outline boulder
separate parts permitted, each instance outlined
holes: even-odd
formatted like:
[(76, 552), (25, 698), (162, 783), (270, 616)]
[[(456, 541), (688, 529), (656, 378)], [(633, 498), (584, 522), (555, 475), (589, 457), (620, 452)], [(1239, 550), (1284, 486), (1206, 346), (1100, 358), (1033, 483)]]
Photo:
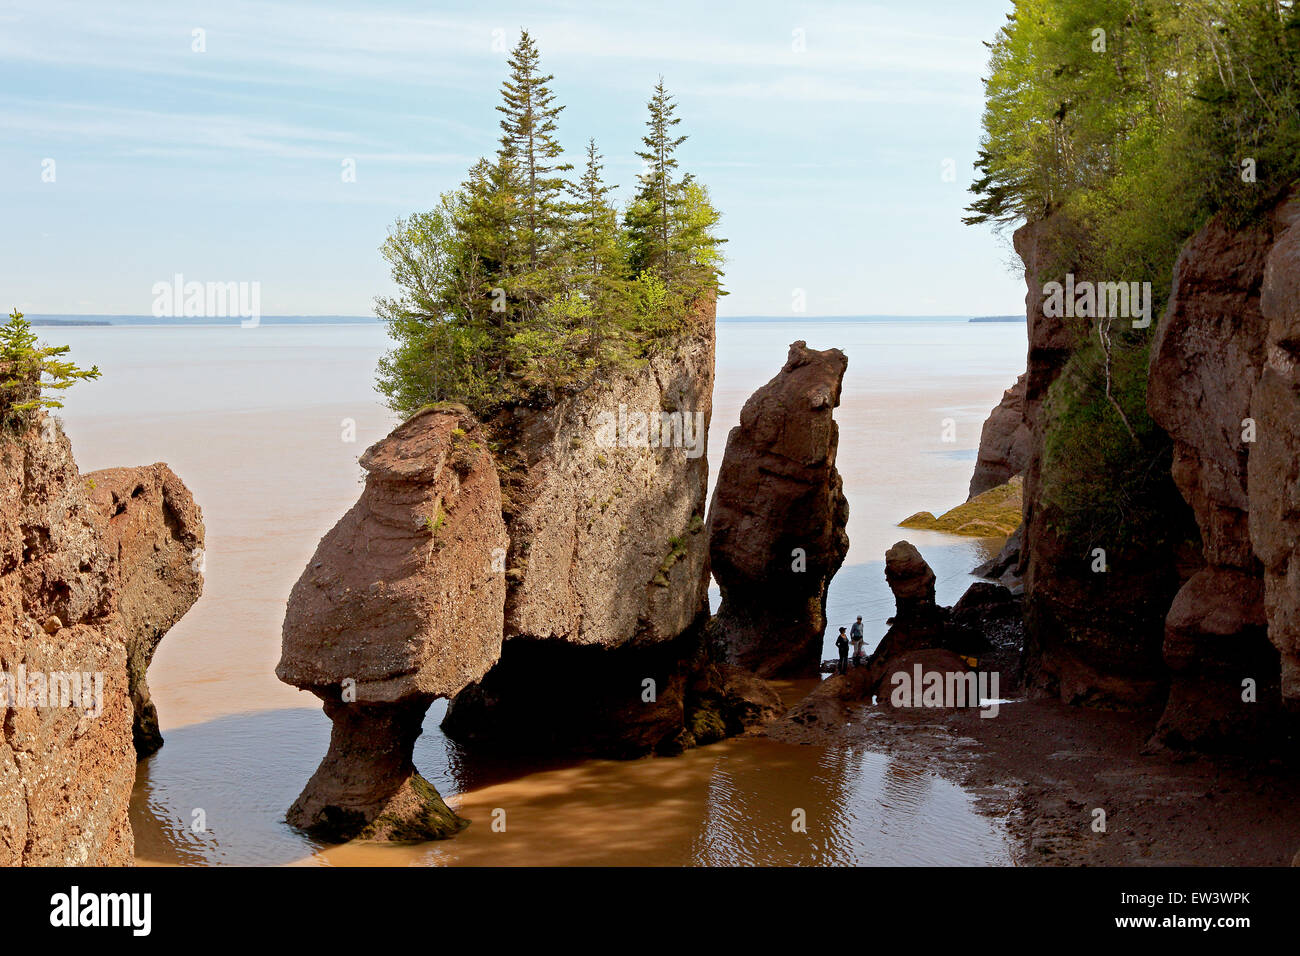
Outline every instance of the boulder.
[(1023, 595), (1023, 583), (1018, 572), (1021, 561), (1021, 555), (1023, 524), (1015, 529), (1007, 538), (999, 552), (994, 558), (973, 569), (971, 573), (976, 576), (996, 581), (1008, 589), (1014, 595)]
[(885, 563), (886, 580), (894, 596), (896, 605), (896, 619), (918, 616), (933, 609), (936, 603), (935, 590), (936, 576), (914, 545), (906, 541), (899, 541), (886, 552)]
[[(963, 657), (950, 650), (942, 648), (922, 648), (897, 654), (884, 661), (873, 663), (870, 692), (881, 706), (911, 709), (916, 707), (918, 698), (923, 701), (922, 706), (929, 708), (923, 698), (927, 675), (941, 674), (946, 688), (948, 675), (965, 675), (973, 670)], [(979, 706), (978, 694), (965, 701), (965, 706)], [(922, 681), (917, 684), (918, 673)]]
[(775, 377), (751, 396), (742, 409), (739, 425), (731, 430), (709, 512), (708, 531), (712, 571), (723, 597), (715, 620), (738, 664), (765, 677), (815, 674), (820, 662), (827, 585), (848, 553), (848, 505), (835, 464), (839, 431), (832, 415), (839, 402), (847, 360), (840, 350), (813, 351), (802, 340), (791, 345), (785, 365)]
[(427, 708), (438, 697), (451, 697), (485, 674), (501, 655), (507, 541), (497, 469), (479, 425), (462, 407), (432, 407), (416, 414), (363, 454), (359, 462), (368, 475), (360, 500), (323, 539), (290, 595), (283, 629), (279, 679), (320, 696), (334, 725), (329, 752), (288, 814), (289, 823), (329, 838), (425, 839), (449, 836), (464, 825), (416, 771), (410, 757)]
[[(937, 605), (935, 597), (935, 574), (911, 542), (899, 541), (886, 552), (885, 571), (886, 579), (895, 597), (896, 615), (889, 620), (890, 627), (871, 656), (871, 667), (879, 680), (879, 665), (899, 655), (925, 649), (942, 649), (974, 657), (986, 652), (990, 646), (977, 623), (979, 615), (972, 612), (973, 599), (967, 603), (963, 620), (954, 619), (950, 608)], [(992, 586), (977, 584), (972, 588), (984, 588)]]

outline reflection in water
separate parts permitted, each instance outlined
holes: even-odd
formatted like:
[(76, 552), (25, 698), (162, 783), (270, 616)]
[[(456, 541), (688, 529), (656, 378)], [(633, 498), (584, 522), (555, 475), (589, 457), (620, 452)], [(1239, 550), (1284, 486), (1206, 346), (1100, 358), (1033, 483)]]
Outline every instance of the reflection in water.
[[(692, 849), (691, 862), (708, 865), (1004, 865), (1011, 860), (997, 827), (973, 812), (969, 796), (931, 772), (882, 755), (856, 749), (787, 747), (768, 740), (742, 741), (718, 758), (708, 800), (707, 819)], [(792, 826), (794, 810), (804, 809), (808, 833), (796, 833)]]
[[(292, 709), (226, 718), (173, 730), (164, 749), (141, 765), (130, 810), (141, 864), (512, 865), (787, 865), (1008, 864), (1011, 858), (999, 827), (975, 812), (968, 795), (925, 769), (862, 750), (788, 745), (760, 738), (731, 740), (669, 759), (510, 762), (477, 759), (460, 750), (437, 731), (443, 705), (432, 709), (415, 752), (417, 766), (473, 825), (452, 840), (413, 845), (322, 845), (287, 826), (282, 816), (326, 749), (330, 724), (319, 711)], [(497, 810), (505, 810), (505, 832), (493, 832), (491, 822)], [(794, 811), (802, 809), (807, 832), (793, 830)]]

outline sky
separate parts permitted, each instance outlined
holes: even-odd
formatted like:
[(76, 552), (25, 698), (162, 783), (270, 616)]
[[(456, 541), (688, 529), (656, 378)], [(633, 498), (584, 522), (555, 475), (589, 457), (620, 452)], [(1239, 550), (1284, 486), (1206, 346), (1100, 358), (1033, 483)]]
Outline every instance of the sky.
[(721, 213), (728, 261), (719, 315), (983, 315), (1021, 312), (1025, 288), (1006, 234), (961, 224), (979, 138), (986, 48), (1010, 8), (1010, 0), (891, 0), (875, 4), (657, 2), (653, 4), (574, 2), (257, 2), (0, 0), (0, 305), (35, 314), (149, 314), (159, 281), (258, 282), (262, 314), (365, 315), (393, 286), (378, 249), (395, 218), (432, 207), (438, 195), (462, 182), (469, 164), (497, 148), (499, 88), (520, 27), (533, 34), (560, 104), (559, 137), (574, 163), (594, 136), (624, 201), (634, 188), (647, 99), (660, 74), (678, 104), (681, 167), (705, 183)]

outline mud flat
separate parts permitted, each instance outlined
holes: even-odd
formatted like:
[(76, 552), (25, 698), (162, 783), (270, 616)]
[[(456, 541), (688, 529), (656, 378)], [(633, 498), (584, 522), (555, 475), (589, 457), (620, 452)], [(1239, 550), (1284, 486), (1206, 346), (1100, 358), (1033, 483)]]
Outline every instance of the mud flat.
[[(801, 724), (788, 717), (769, 728), (768, 735), (785, 742), (859, 747), (925, 766), (975, 795), (977, 811), (1006, 821), (1018, 865), (1133, 865), (1280, 866), (1290, 864), (1300, 848), (1300, 819), (1292, 812), (1300, 792), (1300, 771), (1281, 762), (1203, 756), (1147, 746), (1160, 716), (1159, 710), (1124, 712), (1071, 707), (1049, 699), (1014, 701), (1000, 705), (996, 718), (982, 718), (978, 709), (899, 709), (863, 702), (827, 700), (815, 709), (817, 720)], [(1105, 832), (1094, 832), (1095, 809), (1105, 810)]]

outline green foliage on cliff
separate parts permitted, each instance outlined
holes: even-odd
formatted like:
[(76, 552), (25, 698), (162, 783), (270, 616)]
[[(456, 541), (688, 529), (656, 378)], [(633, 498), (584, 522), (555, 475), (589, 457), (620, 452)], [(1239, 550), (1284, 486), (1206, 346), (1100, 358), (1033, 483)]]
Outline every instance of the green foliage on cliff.
[(21, 422), (26, 414), (40, 408), (62, 408), (62, 402), (52, 394), (64, 391), (79, 381), (95, 379), (101, 376), (97, 366), (84, 370), (61, 357), (70, 351), (70, 346), (50, 346), (41, 344), (22, 314), (14, 309), (5, 325), (0, 327), (0, 420), (9, 425)]
[(589, 141), (581, 174), (572, 181), (556, 135), (560, 111), (532, 40), (525, 30), (510, 58), (510, 75), (502, 87), (500, 146), (494, 158), (478, 160), (460, 187), (442, 196), (436, 208), (396, 221), (381, 249), (399, 292), (376, 300), (376, 313), (387, 322), (396, 345), (379, 363), (378, 386), (394, 409), (405, 414), (437, 401), (460, 401), (483, 419), (502, 406), (520, 403), (549, 403), (616, 370), (635, 368), (652, 350), (688, 329), (692, 305), (719, 293), (722, 240), (716, 235), (719, 216), (702, 184), (677, 171), (676, 151), (686, 137), (676, 133), (675, 105), (660, 80), (651, 96), (638, 190), (620, 217), (595, 141)]
[[(1300, 179), (1300, 10), (1292, 0), (1015, 0), (1013, 12), (991, 45), (983, 140), (967, 223), (1051, 220), (1060, 252), (1042, 279), (1059, 279), (1068, 268), (1081, 280), (1151, 282), (1153, 319), (1168, 299), (1174, 264), (1183, 242), (1216, 212), (1244, 224)], [(1168, 493), (1169, 441), (1146, 413), (1147, 355), (1152, 331), (1127, 330), (1127, 322), (1116, 323), (1107, 348), (1094, 318), (1085, 341), (1049, 394), (1042, 494), (1070, 536), (1113, 545), (1160, 535), (1159, 500)]]
[[(1207, 215), (1225, 207), (1247, 215), (1300, 177), (1300, 12), (1292, 0), (1015, 0), (1013, 12), (991, 46), (983, 141), (968, 222), (1036, 220), (1058, 211), (1099, 227), (1095, 239), (1116, 265), (1130, 270), (1139, 264), (1170, 265), (1170, 253)], [(1243, 175), (1247, 159), (1253, 160), (1253, 175)]]
[(1170, 443), (1145, 410), (1148, 350), (1142, 342), (1115, 351), (1111, 365), (1112, 393), (1134, 431), (1130, 436), (1105, 394), (1106, 357), (1099, 346), (1091, 342), (1074, 353), (1048, 394), (1043, 413), (1051, 424), (1046, 434), (1040, 491), (1043, 501), (1056, 509), (1055, 520), (1066, 523), (1058, 529), (1073, 541), (1080, 557), (1098, 546), (1113, 552), (1131, 543), (1152, 547), (1171, 530), (1164, 512), (1169, 500), (1180, 500), (1170, 483)]

